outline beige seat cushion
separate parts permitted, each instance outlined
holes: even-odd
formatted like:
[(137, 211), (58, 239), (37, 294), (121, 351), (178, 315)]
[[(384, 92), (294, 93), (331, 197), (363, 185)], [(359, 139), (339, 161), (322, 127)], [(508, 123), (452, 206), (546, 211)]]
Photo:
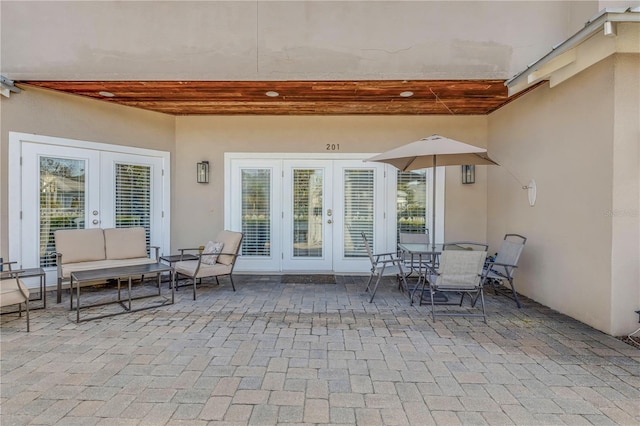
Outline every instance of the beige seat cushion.
[[(213, 276), (226, 275), (231, 273), (232, 266), (219, 263), (213, 265), (201, 264), (200, 268), (195, 278), (199, 278)], [(174, 263), (175, 272), (188, 276), (192, 278), (198, 263), (197, 259), (190, 261), (185, 261)]]
[(18, 280), (14, 279), (7, 279), (0, 281), (0, 306), (6, 306), (13, 305), (25, 302), (29, 295), (29, 290), (19, 278)]
[(56, 251), (62, 254), (62, 264), (103, 260), (106, 258), (105, 253), (105, 246), (103, 229), (98, 228), (90, 229), (56, 230), (54, 234), (55, 239)]
[(117, 267), (147, 264), (156, 263), (155, 259), (153, 259), (146, 257), (140, 257), (142, 258), (108, 260), (88, 262), (83, 262), (72, 264), (64, 264), (61, 266), (62, 272), (62, 277), (66, 279), (70, 278), (70, 274), (73, 272), (99, 269)]
[(116, 228), (104, 229), (106, 259), (112, 260), (138, 258), (143, 257), (147, 257), (147, 251), (146, 236), (144, 228), (139, 227), (133, 228)]
[[(223, 253), (237, 253), (242, 239), (242, 233), (232, 231), (222, 230), (216, 235), (215, 241), (223, 243)], [(234, 256), (227, 255), (221, 254), (223, 255), (218, 256), (217, 262), (221, 264), (228, 265), (232, 265), (234, 261)]]

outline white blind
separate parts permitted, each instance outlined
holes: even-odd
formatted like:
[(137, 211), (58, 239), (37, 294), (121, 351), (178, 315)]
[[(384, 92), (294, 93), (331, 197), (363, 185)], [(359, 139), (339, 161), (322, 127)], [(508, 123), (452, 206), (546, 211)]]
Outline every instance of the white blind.
[(242, 169), (241, 173), (242, 189), (242, 230), (244, 234), (242, 245), (242, 254), (248, 256), (270, 256), (271, 226), (270, 220), (271, 216), (271, 169)]
[(149, 246), (150, 240), (151, 218), (151, 167), (147, 166), (126, 164), (115, 164), (115, 224), (116, 228), (139, 227), (145, 228), (147, 247)]
[(39, 165), (40, 185), (39, 191), (40, 197), (40, 230), (39, 234), (40, 242), (40, 267), (56, 266), (55, 257), (50, 255), (55, 252), (54, 230), (67, 229), (84, 228), (85, 200), (85, 161), (50, 157), (40, 157)]
[(344, 170), (344, 183), (345, 187), (344, 196), (344, 224), (345, 240), (344, 253), (345, 257), (366, 257), (367, 254), (360, 234), (364, 231), (371, 245), (375, 247), (374, 236), (374, 174), (373, 170), (361, 169)]

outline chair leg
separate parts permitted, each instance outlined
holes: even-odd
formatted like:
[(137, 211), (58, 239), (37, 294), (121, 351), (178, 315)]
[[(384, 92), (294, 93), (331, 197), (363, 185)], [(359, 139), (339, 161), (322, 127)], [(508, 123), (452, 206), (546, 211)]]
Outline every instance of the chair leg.
[(519, 301), (513, 284), (513, 280), (508, 280), (509, 283), (511, 287), (513, 296), (518, 308), (520, 309), (521, 307), (521, 305)]
[(230, 281), (232, 285), (232, 288), (234, 292), (236, 291), (233, 279), (231, 273), (229, 276)]
[(373, 300), (379, 284), (381, 280), (382, 276), (382, 274), (379, 274), (372, 292), (369, 303), (372, 303)]
[(28, 332), (30, 332), (30, 328), (29, 309), (29, 302), (28, 297), (25, 302), (26, 313), (27, 331)]
[(365, 292), (368, 292), (370, 289), (370, 285), (372, 281), (373, 277), (373, 272), (370, 276), (365, 289)]
[(435, 292), (430, 287), (430, 295), (432, 311), (432, 319), (434, 323), (436, 321), (435, 316), (435, 304), (434, 300)]
[(483, 319), (485, 324), (487, 323), (486, 316), (485, 306), (483, 293), (483, 289), (481, 287), (479, 291), (480, 295), (481, 305), (482, 305)]
[(196, 282), (197, 280), (195, 276), (193, 278), (192, 276), (193, 282), (193, 299), (195, 302), (196, 298)]
[(61, 277), (58, 277), (57, 282), (57, 303), (61, 303), (62, 284), (62, 280)]

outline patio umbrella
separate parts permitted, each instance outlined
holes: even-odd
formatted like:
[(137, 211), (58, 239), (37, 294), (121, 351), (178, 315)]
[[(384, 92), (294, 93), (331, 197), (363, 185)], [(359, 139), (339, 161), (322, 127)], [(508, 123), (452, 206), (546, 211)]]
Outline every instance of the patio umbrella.
[[(436, 181), (435, 167), (454, 165), (499, 165), (487, 156), (487, 150), (435, 134), (428, 137), (390, 150), (365, 160), (366, 161), (389, 163), (402, 171), (408, 171), (429, 168), (434, 168), (432, 183), (432, 226), (435, 226), (435, 195)], [(435, 245), (435, 233), (431, 229), (432, 244)]]

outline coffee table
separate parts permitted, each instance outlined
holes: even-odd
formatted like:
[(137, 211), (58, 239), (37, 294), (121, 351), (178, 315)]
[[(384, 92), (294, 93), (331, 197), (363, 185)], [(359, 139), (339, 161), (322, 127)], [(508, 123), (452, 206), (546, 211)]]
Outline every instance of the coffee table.
[[(75, 285), (77, 297), (76, 308), (76, 322), (81, 322), (80, 315), (80, 310), (88, 308), (110, 304), (120, 304), (124, 310), (120, 312), (105, 314), (82, 319), (82, 321), (108, 317), (125, 313), (134, 312), (174, 303), (174, 291), (175, 277), (172, 267), (159, 262), (155, 263), (81, 271), (72, 272), (70, 282), (70, 310), (74, 310), (73, 301), (74, 284)], [(83, 283), (109, 280), (112, 279), (117, 280), (117, 299), (110, 301), (81, 306), (80, 301), (80, 289)], [(132, 283), (132, 277), (156, 274), (158, 289), (157, 294), (132, 297), (131, 293)], [(154, 297), (158, 296), (162, 297), (161, 290), (161, 277), (164, 272), (169, 272), (171, 276), (171, 299), (164, 298), (157, 304), (142, 307), (135, 309), (132, 308), (132, 301), (144, 298)], [(124, 301), (121, 297), (121, 280), (126, 279), (128, 292), (128, 296)]]

